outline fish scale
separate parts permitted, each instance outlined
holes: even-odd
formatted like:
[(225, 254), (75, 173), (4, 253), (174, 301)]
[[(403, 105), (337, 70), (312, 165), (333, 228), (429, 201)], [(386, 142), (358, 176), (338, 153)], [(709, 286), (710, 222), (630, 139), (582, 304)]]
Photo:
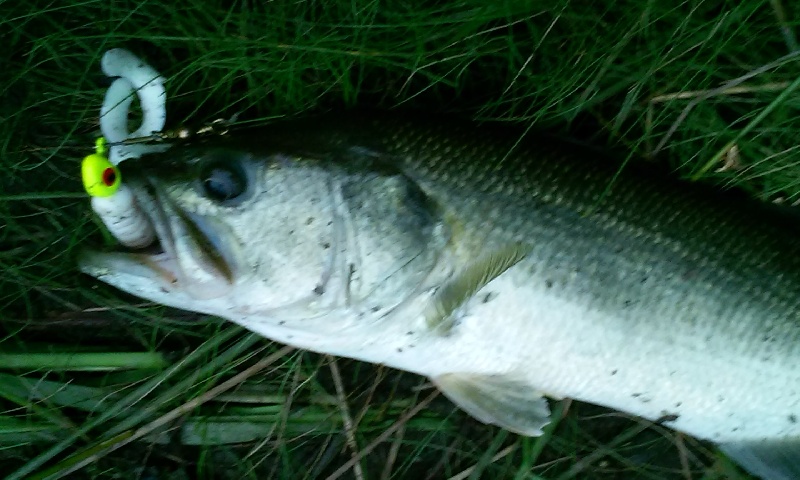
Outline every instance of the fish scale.
[[(796, 220), (778, 212), (759, 211), (738, 199), (712, 195), (674, 182), (655, 183), (649, 177), (621, 176), (599, 206), (596, 201), (605, 191), (615, 173), (614, 166), (581, 159), (558, 158), (548, 159), (545, 151), (522, 151), (516, 156), (503, 162), (504, 169), (490, 167), (504, 157), (503, 151), (495, 152), (487, 148), (482, 162), (486, 167), (461, 168), (464, 156), (454, 155), (448, 164), (440, 156), (430, 157), (414, 145), (428, 145), (432, 142), (414, 141), (415, 135), (408, 130), (394, 135), (407, 141), (395, 144), (408, 164), (407, 168), (421, 184), (430, 183), (432, 191), (445, 191), (443, 202), (458, 211), (464, 195), (457, 192), (476, 190), (490, 176), (501, 194), (506, 191), (529, 192), (522, 200), (504, 202), (507, 208), (497, 211), (500, 215), (493, 218), (481, 218), (473, 225), (474, 231), (489, 230), (494, 238), (507, 234), (507, 240), (525, 239), (535, 245), (537, 236), (529, 233), (555, 217), (567, 219), (559, 225), (550, 225), (554, 229), (570, 225), (595, 226), (589, 231), (575, 231), (570, 234), (593, 237), (592, 250), (620, 247), (629, 251), (631, 245), (639, 245), (640, 262), (662, 259), (667, 263), (681, 262), (686, 270), (674, 273), (687, 278), (687, 285), (706, 289), (717, 297), (744, 296), (759, 309), (780, 311), (781, 319), (773, 319), (787, 347), (800, 348), (800, 242)], [(514, 161), (530, 164), (532, 158), (536, 158), (535, 166), (528, 176), (516, 175)], [(438, 171), (461, 171), (462, 181), (456, 184)], [(468, 205), (453, 215), (460, 219), (470, 219)], [(617, 236), (611, 245), (604, 243), (606, 230)], [(415, 134), (435, 137), (440, 133), (422, 131)], [(769, 331), (769, 315), (759, 323)], [(729, 317), (730, 327), (736, 327), (735, 317)], [(576, 251), (566, 248), (580, 262)], [(436, 164), (435, 170), (426, 166)], [(754, 324), (753, 333), (760, 327)]]

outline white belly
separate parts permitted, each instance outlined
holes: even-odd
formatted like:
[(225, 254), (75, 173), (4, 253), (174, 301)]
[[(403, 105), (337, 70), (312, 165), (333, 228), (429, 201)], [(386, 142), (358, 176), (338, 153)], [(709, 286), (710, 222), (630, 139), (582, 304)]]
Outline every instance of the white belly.
[[(665, 424), (695, 436), (719, 442), (787, 436), (800, 437), (800, 374), (768, 360), (741, 358), (724, 342), (725, 335), (683, 335), (668, 322), (641, 317), (648, 313), (631, 309), (623, 314), (632, 316), (639, 325), (632, 327), (603, 313), (548, 294), (548, 289), (520, 285), (504, 274), (489, 284), (466, 305), (446, 357), (422, 372), (434, 376), (449, 369), (494, 373), (514, 372), (527, 378), (534, 387), (552, 397), (567, 397), (601, 405), (653, 420), (671, 418)], [(485, 302), (490, 291), (493, 298)]]

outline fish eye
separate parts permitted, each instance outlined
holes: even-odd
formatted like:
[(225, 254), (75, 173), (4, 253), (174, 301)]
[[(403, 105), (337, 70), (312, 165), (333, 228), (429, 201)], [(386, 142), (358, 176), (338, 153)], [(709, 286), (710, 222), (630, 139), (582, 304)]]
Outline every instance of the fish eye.
[(201, 167), (199, 173), (199, 185), (200, 193), (206, 197), (221, 203), (226, 203), (239, 198), (247, 191), (247, 177), (241, 165), (235, 160), (229, 158), (227, 159), (215, 159), (204, 163)]

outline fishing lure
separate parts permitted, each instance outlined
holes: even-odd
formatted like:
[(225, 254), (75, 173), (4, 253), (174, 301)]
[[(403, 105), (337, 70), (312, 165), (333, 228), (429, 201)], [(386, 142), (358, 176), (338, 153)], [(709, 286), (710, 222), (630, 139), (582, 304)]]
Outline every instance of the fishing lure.
[[(101, 61), (102, 70), (109, 77), (116, 78), (107, 91), (100, 111), (100, 126), (103, 135), (110, 145), (108, 156), (111, 162), (116, 165), (129, 158), (137, 158), (144, 154), (167, 150), (168, 145), (155, 145), (129, 141), (133, 139), (148, 138), (162, 130), (166, 121), (166, 91), (164, 85), (165, 80), (156, 70), (127, 50), (121, 49), (113, 49), (106, 52)], [(142, 121), (139, 127), (132, 132), (128, 132), (128, 118), (131, 104), (137, 96), (142, 114)]]
[[(84, 188), (91, 197), (92, 208), (115, 238), (123, 245), (130, 248), (143, 248), (153, 243), (156, 237), (153, 227), (128, 187), (123, 184), (118, 164), (126, 159), (137, 158), (146, 153), (165, 151), (170, 145), (150, 145), (134, 141), (139, 138), (151, 136), (163, 129), (166, 118), (166, 93), (163, 79), (156, 70), (127, 50), (113, 48), (105, 53), (101, 62), (102, 69), (108, 77), (117, 77), (106, 93), (100, 114), (100, 125), (103, 137), (97, 140), (94, 153), (83, 159), (81, 170)], [(137, 130), (128, 132), (128, 116), (133, 97), (138, 97), (142, 113), (142, 122)]]
[(119, 169), (106, 156), (105, 138), (99, 138), (96, 143), (96, 153), (86, 156), (83, 160), (81, 169), (84, 188), (91, 197), (91, 206), (114, 237), (123, 245), (130, 248), (145, 248), (154, 242), (156, 237), (153, 227), (147, 217), (136, 202), (130, 188), (122, 184), (122, 178)]

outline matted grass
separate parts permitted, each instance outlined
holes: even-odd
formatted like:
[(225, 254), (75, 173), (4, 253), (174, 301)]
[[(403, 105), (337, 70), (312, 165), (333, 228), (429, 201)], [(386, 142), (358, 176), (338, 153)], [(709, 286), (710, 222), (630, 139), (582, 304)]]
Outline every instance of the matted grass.
[(632, 161), (655, 161), (671, 166), (679, 176), (741, 186), (764, 201), (794, 202), (800, 198), (800, 169), (796, 156), (800, 74), (795, 30), (798, 16), (779, 0), (655, 2), (642, 0), (389, 2), (345, 1), (85, 1), (69, 2), (0, 2), (0, 137), (2, 184), (0, 195), (0, 326), (0, 470), (14, 478), (332, 478), (697, 479), (743, 478), (712, 447), (654, 425), (591, 405), (563, 402), (552, 404), (557, 418), (542, 438), (528, 439), (476, 423), (439, 396), (422, 378), (352, 361), (286, 350), (221, 321), (141, 302), (77, 273), (74, 257), (82, 245), (108, 243), (92, 216), (78, 178), (79, 160), (91, 150), (107, 80), (99, 71), (99, 58), (108, 48), (125, 47), (144, 57), (169, 79), (169, 126), (197, 125), (238, 113), (243, 122), (255, 123), (278, 116), (357, 106), (448, 112), (480, 120), (554, 129), (628, 154)]

